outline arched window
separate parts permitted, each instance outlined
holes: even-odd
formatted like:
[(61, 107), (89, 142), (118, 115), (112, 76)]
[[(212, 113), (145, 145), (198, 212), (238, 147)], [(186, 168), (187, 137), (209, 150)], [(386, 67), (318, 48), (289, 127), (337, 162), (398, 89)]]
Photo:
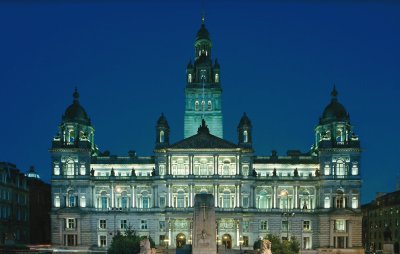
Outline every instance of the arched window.
[(185, 191), (179, 190), (177, 194), (177, 207), (180, 208), (184, 208), (185, 206), (184, 201), (185, 195), (184, 197), (184, 192)]
[(77, 206), (76, 201), (76, 197), (73, 192), (74, 191), (69, 191), (68, 194), (68, 207), (73, 207)]
[(230, 175), (230, 167), (229, 162), (224, 162), (223, 166), (223, 170), (222, 174), (225, 175)]
[(342, 176), (345, 175), (345, 165), (344, 161), (340, 160), (337, 160), (336, 165), (336, 175)]
[(202, 109), (204, 112), (205, 108), (205, 101), (203, 100), (201, 104), (202, 104)]
[(60, 207), (60, 196), (58, 195), (56, 195), (54, 199), (54, 207)]
[(217, 72), (215, 75), (215, 83), (219, 83), (219, 75)]
[(69, 140), (68, 141), (69, 143), (73, 143), (75, 140), (75, 134), (74, 130), (69, 130)]
[(310, 195), (308, 191), (304, 191), (301, 197), (300, 204), (302, 209), (308, 209), (312, 208), (310, 206), (310, 197), (309, 197)]
[(324, 175), (330, 175), (330, 167), (327, 163), (324, 167)]
[(81, 196), (80, 201), (80, 207), (86, 207), (86, 200), (85, 196)]
[(330, 208), (330, 198), (329, 197), (325, 197), (324, 202), (324, 208)]
[(142, 192), (142, 208), (149, 208), (149, 195), (147, 191), (143, 191), (145, 192)]
[(195, 110), (198, 111), (199, 109), (199, 101), (196, 100), (195, 103)]
[(192, 83), (192, 74), (189, 73), (188, 76), (188, 83)]
[(345, 208), (345, 203), (344, 192), (342, 190), (338, 190), (336, 193), (336, 202), (335, 207), (338, 208)]
[(54, 175), (60, 175), (60, 168), (58, 163), (54, 164)]
[(223, 192), (223, 203), (222, 207), (225, 208), (230, 208), (230, 192), (226, 190), (226, 191)]
[(101, 208), (103, 209), (107, 209), (108, 207), (108, 199), (107, 194), (104, 190), (102, 193), (101, 191)]
[(161, 129), (160, 134), (159, 141), (160, 143), (164, 143), (164, 131), (162, 130)]
[(85, 175), (86, 173), (86, 168), (84, 163), (81, 163), (80, 166), (80, 173), (81, 175)]
[(74, 175), (74, 161), (72, 160), (67, 160), (64, 165), (64, 175)]
[(351, 173), (352, 171), (352, 175), (358, 175), (358, 165), (353, 165), (352, 168)]
[(260, 191), (259, 202), (259, 208), (263, 209), (270, 208), (270, 203), (269, 205), (270, 198), (269, 198), (267, 193), (266, 191), (262, 191), (261, 193)]
[(244, 143), (248, 143), (248, 134), (247, 130), (244, 130), (243, 133), (243, 141)]
[(212, 103), (209, 99), (208, 104), (208, 110), (211, 111), (212, 109)]
[(121, 208), (128, 208), (128, 201), (127, 192), (125, 191), (124, 190), (121, 194)]
[(357, 209), (358, 207), (358, 198), (357, 197), (353, 197), (352, 200), (352, 207), (353, 209)]

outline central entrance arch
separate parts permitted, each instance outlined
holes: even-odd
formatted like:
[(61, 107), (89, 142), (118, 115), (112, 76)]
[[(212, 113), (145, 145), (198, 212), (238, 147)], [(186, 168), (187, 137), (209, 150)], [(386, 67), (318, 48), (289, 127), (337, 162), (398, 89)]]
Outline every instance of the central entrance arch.
[(227, 234), (224, 234), (222, 237), (222, 244), (225, 248), (226, 249), (231, 249), (232, 247), (232, 240), (231, 235)]
[(179, 233), (176, 237), (176, 248), (182, 248), (185, 244), (186, 246), (186, 237), (183, 233)]

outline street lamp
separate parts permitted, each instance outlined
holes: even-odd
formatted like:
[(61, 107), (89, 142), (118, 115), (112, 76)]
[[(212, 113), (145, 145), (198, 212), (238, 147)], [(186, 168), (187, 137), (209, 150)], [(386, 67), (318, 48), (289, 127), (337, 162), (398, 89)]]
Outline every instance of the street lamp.
[(243, 242), (243, 238), (244, 237), (240, 236), (239, 244), (240, 252), (242, 249), (242, 245), (244, 241)]
[(292, 217), (296, 214), (292, 212), (289, 212), (289, 205), (288, 194), (289, 194), (287, 190), (283, 190), (280, 192), (281, 196), (285, 196), (286, 198), (286, 212), (284, 212), (283, 211), (282, 216), (286, 217), (286, 240), (289, 240), (289, 217)]

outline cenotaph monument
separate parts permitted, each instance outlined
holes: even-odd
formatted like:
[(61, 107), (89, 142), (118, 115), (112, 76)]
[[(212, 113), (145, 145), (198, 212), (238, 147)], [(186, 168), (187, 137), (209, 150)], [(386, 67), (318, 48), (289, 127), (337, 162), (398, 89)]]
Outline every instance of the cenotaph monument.
[(196, 194), (195, 197), (194, 211), (193, 224), (193, 229), (192, 254), (217, 254), (216, 241), (216, 218), (215, 213), (214, 198), (212, 194)]

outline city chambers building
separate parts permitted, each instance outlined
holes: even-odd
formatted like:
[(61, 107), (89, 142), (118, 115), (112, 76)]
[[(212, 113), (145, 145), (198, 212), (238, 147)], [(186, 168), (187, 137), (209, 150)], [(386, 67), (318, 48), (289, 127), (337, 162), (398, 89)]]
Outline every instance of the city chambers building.
[(221, 248), (232, 249), (251, 247), (255, 241), (269, 234), (277, 235), (283, 239), (297, 238), (303, 250), (314, 250), (318, 248), (352, 249), (361, 246), (361, 232), (360, 189), (361, 185), (360, 166), (360, 142), (355, 134), (345, 107), (338, 101), (336, 88), (332, 90), (330, 103), (325, 107), (315, 129), (315, 140), (310, 152), (288, 151), (287, 155), (279, 156), (274, 151), (268, 155), (255, 155), (252, 146), (253, 137), (251, 120), (244, 113), (236, 127), (238, 139), (234, 141), (224, 140), (223, 135), (222, 89), (219, 63), (212, 58), (212, 41), (203, 21), (194, 42), (195, 54), (193, 61), (189, 62), (186, 69), (184, 128), (184, 140), (170, 141), (170, 128), (166, 117), (162, 114), (156, 122), (155, 137), (149, 137), (149, 142), (154, 142), (154, 152), (148, 156), (137, 156), (135, 152), (130, 152), (128, 156), (111, 156), (106, 152), (100, 152), (96, 145), (92, 121), (80, 103), (78, 91), (73, 92), (73, 102), (65, 111), (50, 150), (52, 167), (52, 193), (51, 232), (52, 244), (63, 246), (108, 248), (115, 233), (131, 228), (141, 235), (151, 236), (157, 245), (178, 248), (191, 243), (194, 198), (197, 193), (213, 194), (217, 223), (215, 243)]

